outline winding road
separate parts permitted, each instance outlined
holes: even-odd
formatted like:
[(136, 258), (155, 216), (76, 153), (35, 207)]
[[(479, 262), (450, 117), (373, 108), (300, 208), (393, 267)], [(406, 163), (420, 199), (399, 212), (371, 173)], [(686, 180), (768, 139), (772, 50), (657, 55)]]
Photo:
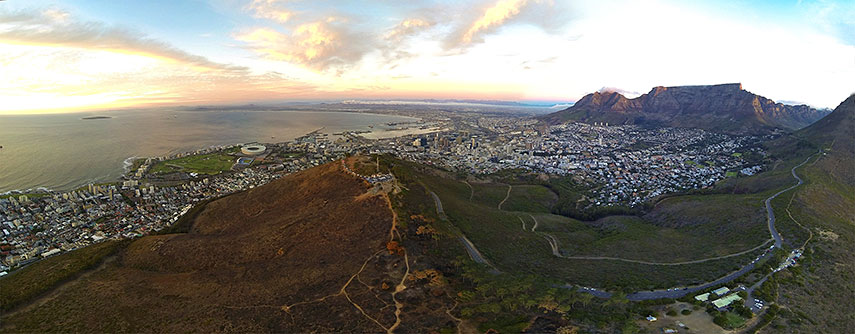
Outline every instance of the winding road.
[[(767, 251), (756, 261), (751, 262), (737, 271), (711, 282), (696, 286), (684, 288), (681, 290), (676, 288), (667, 290), (642, 291), (631, 294), (626, 297), (630, 300), (641, 300), (667, 298), (679, 298), (689, 293), (698, 291), (729, 282), (754, 269), (756, 262), (763, 258), (771, 256), (772, 252)], [(771, 200), (783, 193), (793, 189), (803, 184), (803, 180), (796, 174), (795, 170), (808, 162), (814, 156), (811, 155), (802, 162), (791, 169), (792, 176), (797, 180), (797, 184), (780, 191), (765, 200), (767, 212), (767, 220), (770, 233), (775, 242), (774, 247), (780, 248), (782, 244), (783, 239), (774, 227), (775, 217), (771, 204)], [(749, 290), (749, 297), (751, 292), (769, 277), (767, 275), (764, 279), (752, 286)]]
[[(764, 247), (773, 240), (775, 244), (754, 261), (731, 273), (713, 281), (689, 287), (675, 288), (663, 290), (639, 291), (627, 295), (627, 299), (634, 301), (668, 298), (679, 298), (691, 293), (703, 290), (729, 282), (749, 272), (755, 268), (755, 263), (761, 259), (771, 256), (771, 248), (782, 248), (783, 239), (775, 227), (775, 217), (771, 202), (776, 197), (803, 184), (803, 180), (794, 171), (808, 162), (813, 155), (791, 169), (792, 176), (797, 180), (796, 184), (776, 193), (765, 200), (765, 205), (767, 213), (767, 224), (771, 238), (762, 244), (751, 249), (732, 254), (711, 258), (689, 261), (666, 263), (626, 259), (613, 257), (595, 256), (564, 256), (560, 254), (557, 240), (546, 232), (537, 232), (538, 222), (534, 216), (529, 214), (534, 222), (530, 232), (542, 234), (549, 244), (553, 255), (564, 258), (582, 260), (607, 260), (628, 262), (649, 265), (666, 265), (671, 266), (678, 265), (695, 264), (728, 258), (746, 254)], [(479, 263), (487, 264), (497, 271), (481, 254), (474, 245), (466, 237), (461, 235), (460, 239), (472, 259)], [(601, 298), (610, 298), (612, 293), (592, 288), (579, 288), (579, 291), (586, 292)], [(431, 190), (431, 195), (435, 201), (437, 213), (443, 221), (447, 219), (440, 198)], [(512, 188), (510, 184), (505, 198), (498, 205), (499, 210), (508, 197)], [(759, 283), (751, 287), (751, 291), (761, 284)], [(525, 222), (519, 217), (521, 221), (525, 231)]]
[(796, 174), (795, 170), (800, 167), (807, 163), (813, 156), (810, 156), (801, 163), (792, 168), (791, 171), (792, 176), (798, 181), (798, 183), (790, 187), (780, 191), (765, 200), (765, 204), (767, 212), (768, 220), (767, 218), (768, 226), (771, 235), (775, 240), (775, 248), (781, 248), (783, 239), (777, 231), (775, 227), (775, 218), (772, 206), (771, 205), (771, 201), (778, 196), (783, 193), (793, 189), (803, 184), (803, 180)]

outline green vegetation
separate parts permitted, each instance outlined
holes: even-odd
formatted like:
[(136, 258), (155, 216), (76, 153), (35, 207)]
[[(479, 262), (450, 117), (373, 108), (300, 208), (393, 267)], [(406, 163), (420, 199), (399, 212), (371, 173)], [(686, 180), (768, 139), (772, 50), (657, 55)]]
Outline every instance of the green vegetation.
[[(473, 242), (482, 254), (503, 272), (536, 273), (544, 277), (611, 290), (637, 288), (642, 289), (671, 287), (708, 281), (737, 269), (756, 254), (750, 254), (696, 264), (675, 266), (663, 266), (607, 260), (568, 259), (554, 256), (543, 232), (556, 237), (561, 252), (566, 256), (611, 256), (650, 261), (672, 262), (728, 254), (758, 246), (765, 240), (759, 201), (739, 205), (732, 201), (719, 201), (737, 215), (741, 213), (732, 207), (758, 211), (760, 224), (747, 224), (744, 218), (728, 221), (732, 217), (709, 214), (695, 226), (681, 227), (657, 226), (638, 216), (613, 216), (600, 221), (588, 223), (544, 212), (549, 196), (544, 196), (543, 186), (515, 184), (508, 199), (499, 211), (498, 206), (509, 190), (506, 184), (470, 183), (474, 189), (474, 195), (467, 184), (450, 178), (445, 172), (408, 162), (389, 159), (383, 165), (394, 164), (393, 172), (406, 188), (405, 193), (408, 198), (402, 205), (411, 208), (412, 212), (425, 212), (436, 211), (429, 193), (434, 190), (441, 199), (449, 224), (439, 224), (438, 228), (455, 233), (462, 233)], [(552, 186), (574, 187), (568, 179), (554, 179)], [(735, 230), (731, 233), (726, 233), (712, 223), (722, 221)], [(539, 222), (537, 232), (531, 232), (535, 219)], [(752, 235), (744, 232), (752, 229), (761, 231)], [(686, 244), (696, 245), (688, 250), (681, 246)], [(683, 203), (678, 200), (669, 200), (668, 203)], [(526, 208), (533, 211), (511, 211)], [(525, 203), (525, 199), (532, 199), (533, 203)], [(513, 190), (519, 187), (519, 193)]]
[(482, 319), (478, 326), (479, 331), (496, 330), (501, 333), (519, 333), (530, 324), (530, 320), (536, 316), (543, 316), (555, 319), (562, 319), (584, 327), (597, 328), (606, 332), (620, 331), (626, 333), (632, 333), (638, 330), (635, 321), (653, 313), (650, 306), (658, 305), (660, 301), (632, 302), (626, 299), (626, 295), (618, 292), (608, 299), (599, 299), (590, 294), (562, 287), (560, 281), (547, 279), (531, 274), (493, 274), (484, 266), (462, 258), (453, 262), (463, 278), (457, 285), (457, 299), (462, 317), (470, 319)]
[(502, 206), (502, 210), (549, 213), (553, 205), (558, 200), (558, 196), (546, 187), (538, 185), (514, 185), (507, 200)]
[(737, 314), (730, 312), (724, 312), (714, 317), (713, 322), (718, 325), (725, 329), (735, 329), (743, 327), (746, 323), (746, 319)]
[(729, 178), (733, 177), (737, 177), (738, 175), (738, 173), (734, 171), (727, 171), (725, 174), (725, 176)]
[(12, 194), (0, 195), (0, 199), (4, 199), (8, 198), (13, 197), (17, 200), (20, 196), (24, 195), (31, 199), (33, 198), (37, 198), (41, 197), (50, 196), (50, 194), (46, 193), (27, 193), (25, 194)]
[(224, 171), (228, 171), (234, 163), (235, 157), (221, 153), (211, 153), (209, 154), (187, 156), (175, 159), (162, 161), (158, 162), (151, 167), (150, 173), (155, 174), (162, 174), (180, 171), (191, 173), (195, 173), (212, 175), (220, 173)]
[(81, 272), (96, 267), (107, 257), (124, 248), (130, 241), (124, 241), (109, 240), (97, 244), (45, 259), (34, 263), (11, 273), (5, 277), (0, 278), (0, 309), (8, 311), (33, 299), (43, 294), (62, 283), (71, 279)]

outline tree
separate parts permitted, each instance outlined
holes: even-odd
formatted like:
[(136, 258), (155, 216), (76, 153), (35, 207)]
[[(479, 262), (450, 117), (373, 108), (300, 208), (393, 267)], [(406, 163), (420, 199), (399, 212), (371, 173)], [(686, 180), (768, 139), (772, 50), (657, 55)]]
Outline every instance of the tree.
[(582, 293), (584, 294), (580, 294), (579, 298), (579, 302), (584, 306), (588, 306), (593, 301), (594, 297), (592, 294), (586, 293)]

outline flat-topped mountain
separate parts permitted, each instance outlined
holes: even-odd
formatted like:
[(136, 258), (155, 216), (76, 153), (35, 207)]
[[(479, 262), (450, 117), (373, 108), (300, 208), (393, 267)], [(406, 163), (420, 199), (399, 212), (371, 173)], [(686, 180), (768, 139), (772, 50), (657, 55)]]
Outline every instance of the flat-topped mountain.
[(596, 92), (585, 96), (572, 107), (545, 116), (541, 119), (549, 124), (558, 124), (568, 121), (595, 122), (605, 122), (611, 124), (633, 124), (699, 128), (734, 133), (750, 134), (770, 132), (775, 129), (796, 130), (804, 127), (822, 118), (831, 111), (823, 109), (819, 110), (806, 105), (785, 105), (747, 91), (738, 83), (702, 86), (654, 87), (651, 91), (636, 98), (630, 99), (617, 92)]

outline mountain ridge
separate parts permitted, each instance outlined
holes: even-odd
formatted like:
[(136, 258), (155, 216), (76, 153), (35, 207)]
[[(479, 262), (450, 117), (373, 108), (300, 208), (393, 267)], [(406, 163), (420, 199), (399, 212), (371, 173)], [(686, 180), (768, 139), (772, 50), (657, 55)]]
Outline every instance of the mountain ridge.
[(798, 130), (822, 118), (831, 111), (826, 109), (816, 109), (806, 105), (786, 105), (744, 90), (740, 82), (715, 85), (680, 86), (667, 87), (663, 86), (654, 87), (647, 93), (631, 99), (617, 92), (596, 92), (585, 95), (571, 107), (539, 118), (551, 126), (569, 121), (596, 122), (615, 124), (633, 124), (700, 128), (710, 130), (742, 134), (764, 134), (777, 130)]

